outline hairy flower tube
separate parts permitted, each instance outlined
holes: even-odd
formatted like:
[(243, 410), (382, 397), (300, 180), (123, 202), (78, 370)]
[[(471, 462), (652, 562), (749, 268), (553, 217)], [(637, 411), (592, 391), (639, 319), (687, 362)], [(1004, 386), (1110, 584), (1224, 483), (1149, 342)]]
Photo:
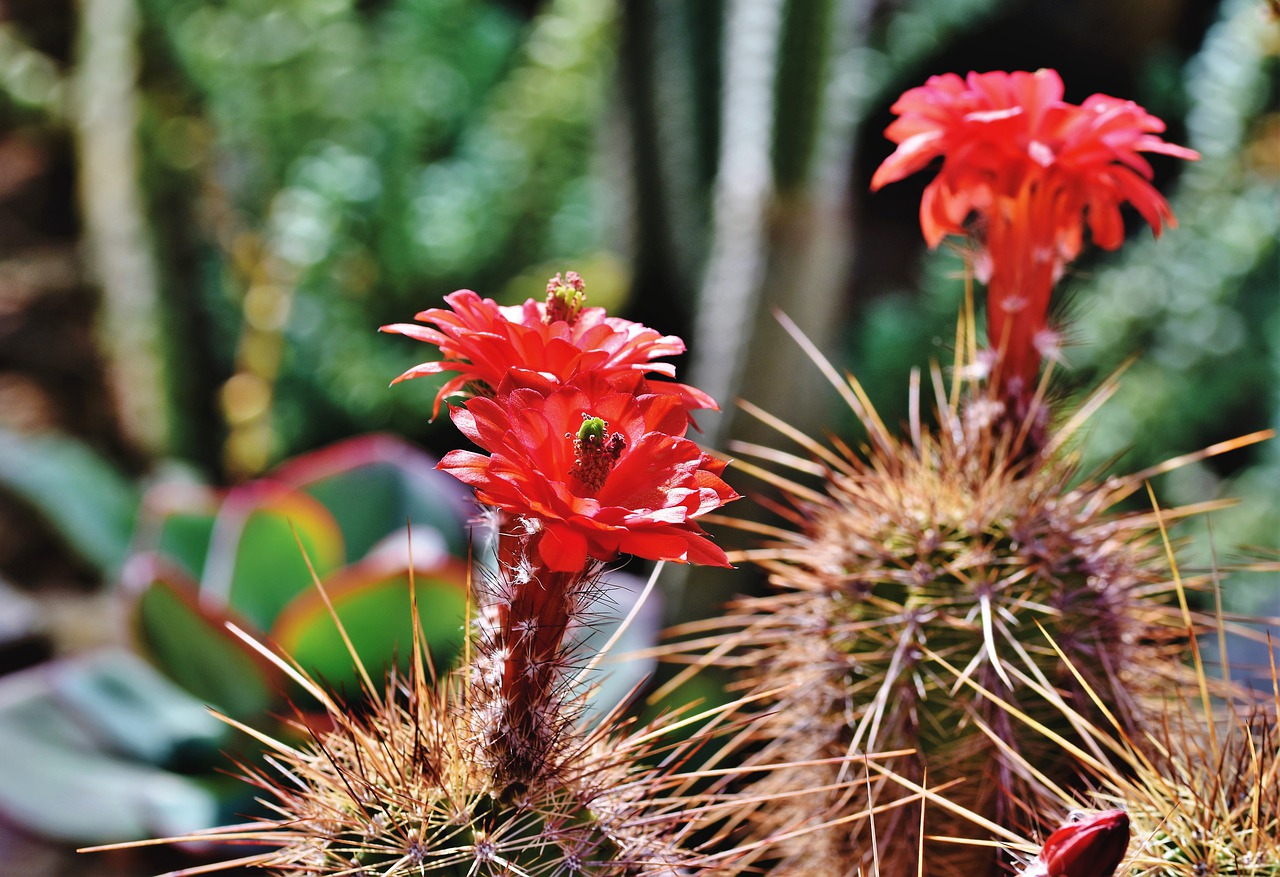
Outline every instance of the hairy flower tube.
[(1199, 153), (1161, 140), (1165, 124), (1133, 102), (1095, 93), (1078, 106), (1062, 100), (1063, 82), (1055, 70), (1042, 69), (1035, 72), (947, 74), (930, 77), (924, 85), (906, 91), (891, 108), (898, 117), (884, 132), (898, 146), (872, 176), (873, 191), (923, 169), (938, 157), (942, 168), (924, 191), (919, 217), (926, 242), (933, 249), (949, 234), (968, 235), (978, 247), (974, 274), (987, 285), (988, 343), (999, 353), (993, 371), (999, 397), (1025, 417), (1044, 354), (1056, 345), (1048, 319), (1050, 294), (1066, 265), (1080, 254), (1086, 224), (1095, 244), (1109, 251), (1120, 247), (1125, 233), (1120, 206), (1131, 203), (1156, 234), (1177, 223), (1165, 199), (1151, 184), (1153, 170), (1141, 153), (1157, 153), (1195, 161)]
[[(548, 282), (546, 300), (540, 303), (531, 298), (519, 306), (502, 306), (469, 290), (460, 290), (444, 297), (450, 309), (433, 308), (420, 312), (415, 318), (435, 327), (401, 323), (381, 327), (381, 331), (402, 334), (438, 347), (443, 358), (414, 366), (395, 379), (394, 383), (417, 377), (455, 372), (437, 394), (432, 417), (437, 416), (443, 399), (459, 393), (492, 394), (511, 369), (530, 370), (562, 383), (579, 374), (616, 375), (630, 373), (674, 376), (674, 365), (653, 360), (685, 352), (684, 341), (628, 320), (607, 316), (603, 308), (585, 306), (583, 281), (575, 271), (557, 275)], [(663, 391), (679, 395), (687, 410), (716, 409), (716, 403), (704, 393), (684, 384), (663, 383)]]

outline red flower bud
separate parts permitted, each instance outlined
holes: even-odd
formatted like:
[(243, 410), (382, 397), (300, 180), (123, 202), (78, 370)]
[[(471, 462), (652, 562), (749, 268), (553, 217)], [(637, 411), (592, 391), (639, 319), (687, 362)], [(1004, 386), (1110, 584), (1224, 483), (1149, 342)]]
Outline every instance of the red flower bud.
[(1125, 811), (1117, 809), (1105, 811), (1077, 822), (1067, 824), (1053, 832), (1045, 842), (1040, 853), (1040, 859), (1045, 865), (1048, 877), (1112, 877), (1126, 853), (1130, 835), (1129, 817)]

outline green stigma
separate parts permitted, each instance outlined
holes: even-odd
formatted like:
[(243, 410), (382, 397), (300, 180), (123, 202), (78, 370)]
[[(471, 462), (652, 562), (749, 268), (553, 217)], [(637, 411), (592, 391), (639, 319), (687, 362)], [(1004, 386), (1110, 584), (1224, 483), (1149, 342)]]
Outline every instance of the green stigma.
[(614, 465), (618, 460), (626, 446), (625, 436), (617, 431), (610, 434), (608, 421), (583, 412), (583, 421), (577, 433), (573, 436), (574, 462), (570, 472), (592, 493), (600, 491)]
[(603, 418), (585, 415), (577, 434), (577, 439), (584, 444), (603, 444), (608, 428), (608, 424)]

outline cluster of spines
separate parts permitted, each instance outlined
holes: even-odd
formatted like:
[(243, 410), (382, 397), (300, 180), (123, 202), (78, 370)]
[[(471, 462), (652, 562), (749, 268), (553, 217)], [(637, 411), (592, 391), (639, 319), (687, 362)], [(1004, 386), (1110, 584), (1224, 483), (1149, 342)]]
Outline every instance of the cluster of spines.
[[(1127, 877), (1279, 877), (1280, 867), (1280, 679), (1271, 665), (1269, 693), (1235, 684), (1226, 665), (1221, 679), (1211, 679), (1197, 648), (1190, 649), (1197, 696), (1169, 696), (1138, 729), (1126, 730), (1111, 715), (1103, 724), (1090, 721), (1056, 692), (1040, 692), (1079, 733), (1077, 740), (1055, 737), (1065, 750), (1070, 751), (1090, 779), (1089, 792), (1049, 783), (1057, 812), (1076, 813), (1082, 807), (1121, 808), (1133, 829), (1125, 864), (1117, 873)], [(1256, 632), (1217, 618), (1217, 633), (1256, 636)], [(1023, 771), (1032, 772), (1037, 768), (1020, 753), (1010, 753)], [(1017, 719), (1054, 738), (1053, 730), (1025, 716)], [(1183, 618), (1188, 625), (1197, 623), (1189, 609)], [(1069, 667), (1079, 677), (1079, 667)]]
[[(983, 393), (938, 393), (938, 428), (913, 428), (910, 442), (891, 437), (851, 378), (846, 390), (871, 435), (865, 458), (845, 447), (833, 451), (774, 422), (812, 454), (813, 463), (757, 447), (739, 449), (821, 478), (825, 489), (815, 492), (802, 481), (755, 470), (784, 492), (790, 526), (771, 530), (775, 542), (749, 555), (769, 572), (776, 593), (738, 602), (710, 646), (715, 662), (739, 669), (749, 690), (775, 692), (757, 728), (763, 758), (802, 762), (886, 749), (917, 749), (893, 764), (899, 779), (866, 785), (871, 800), (848, 800), (852, 810), (904, 796), (902, 780), (946, 786), (949, 799), (998, 823), (1030, 826), (1049, 797), (1039, 775), (1062, 781), (1079, 773), (1074, 759), (1013, 716), (1016, 712), (1052, 726), (1055, 709), (1032, 692), (1037, 687), (1062, 691), (1086, 719), (1098, 722), (1106, 715), (1095, 696), (1130, 729), (1142, 725), (1149, 695), (1185, 687), (1188, 677), (1179, 665), (1188, 629), (1169, 599), (1175, 589), (1159, 531), (1160, 514), (1114, 511), (1150, 474), (1082, 482), (1065, 444), (1084, 418), (1044, 435), (1045, 445), (1026, 452), (1002, 421), (969, 414)], [(822, 850), (836, 873), (854, 874), (877, 859), (882, 874), (914, 874), (918, 863), (900, 851), (918, 846), (920, 829), (931, 835), (965, 834), (965, 826), (939, 807), (922, 823), (919, 809), (904, 808), (881, 818), (875, 839), (867, 822), (809, 837), (793, 851), (791, 873), (802, 873)], [(929, 873), (984, 873), (970, 846), (930, 844)], [(799, 818), (807, 799), (799, 798), (771, 812), (786, 821)], [(757, 790), (763, 796), (784, 792), (789, 778), (771, 775)], [(1062, 668), (1064, 658), (1082, 669), (1080, 682)], [(995, 693), (1004, 705), (977, 695), (969, 685)], [(1036, 765), (1025, 771), (1011, 751)]]
[[(260, 844), (276, 848), (219, 867), (251, 864), (288, 877), (335, 875), (366, 877), (523, 875), (548, 877), (668, 875), (701, 868), (710, 855), (694, 848), (689, 836), (706, 825), (705, 814), (733, 812), (735, 804), (690, 791), (699, 778), (678, 771), (690, 748), (707, 741), (694, 732), (692, 742), (667, 733), (660, 724), (633, 729), (615, 710), (591, 727), (564, 728), (551, 755), (555, 769), (528, 774), (524, 786), (498, 780), (477, 754), (470, 673), (465, 667), (437, 680), (419, 659), (410, 678), (390, 681), (385, 694), (372, 695), (365, 710), (349, 710), (304, 679), (309, 690), (323, 700), (326, 730), (314, 730), (302, 716), (296, 728), (310, 738), (310, 744), (298, 747), (251, 731), (268, 749), (267, 766), (244, 768), (276, 818), (214, 831), (199, 838)], [(654, 758), (668, 765), (644, 766)]]

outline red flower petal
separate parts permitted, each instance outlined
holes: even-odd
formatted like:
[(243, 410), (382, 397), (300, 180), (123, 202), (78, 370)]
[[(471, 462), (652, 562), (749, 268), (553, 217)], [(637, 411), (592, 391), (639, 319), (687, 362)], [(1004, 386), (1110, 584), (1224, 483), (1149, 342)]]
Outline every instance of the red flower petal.
[(579, 572), (585, 567), (587, 556), (587, 540), (580, 532), (571, 527), (555, 521), (545, 526), (541, 537), (538, 541), (538, 550), (540, 558), (550, 570), (560, 572)]
[[(647, 393), (637, 396), (631, 390), (651, 390), (657, 385), (628, 374), (613, 382), (598, 373), (586, 373), (560, 387), (535, 375), (526, 380), (512, 372), (493, 399), (475, 397), (453, 413), (454, 419), (490, 456), (453, 450), (439, 466), (475, 488), (480, 501), (541, 522), (540, 557), (550, 570), (580, 570), (587, 556), (607, 561), (622, 551), (651, 559), (728, 565), (725, 553), (712, 543), (694, 520), (739, 497), (720, 477), (726, 464), (706, 454), (683, 435), (688, 423), (679, 397)], [(616, 458), (599, 488), (594, 491), (574, 474), (575, 443), (584, 415), (606, 421), (608, 433), (623, 436)]]
[[(380, 331), (401, 334), (438, 347), (442, 360), (407, 369), (395, 382), (449, 371), (458, 373), (438, 392), (432, 416), (438, 415), (443, 399), (471, 388), (493, 394), (511, 368), (520, 368), (540, 373), (560, 383), (590, 371), (609, 376), (627, 373), (673, 376), (674, 366), (652, 360), (685, 352), (685, 345), (677, 336), (664, 336), (642, 324), (607, 316), (603, 308), (583, 308), (570, 323), (560, 320), (548, 321), (546, 304), (529, 299), (522, 306), (505, 307), (470, 290), (460, 290), (444, 297), (450, 308), (432, 308), (416, 314), (416, 319), (434, 326), (399, 323), (382, 326)], [(685, 412), (714, 405), (706, 395), (680, 384), (667, 391), (683, 400)]]

